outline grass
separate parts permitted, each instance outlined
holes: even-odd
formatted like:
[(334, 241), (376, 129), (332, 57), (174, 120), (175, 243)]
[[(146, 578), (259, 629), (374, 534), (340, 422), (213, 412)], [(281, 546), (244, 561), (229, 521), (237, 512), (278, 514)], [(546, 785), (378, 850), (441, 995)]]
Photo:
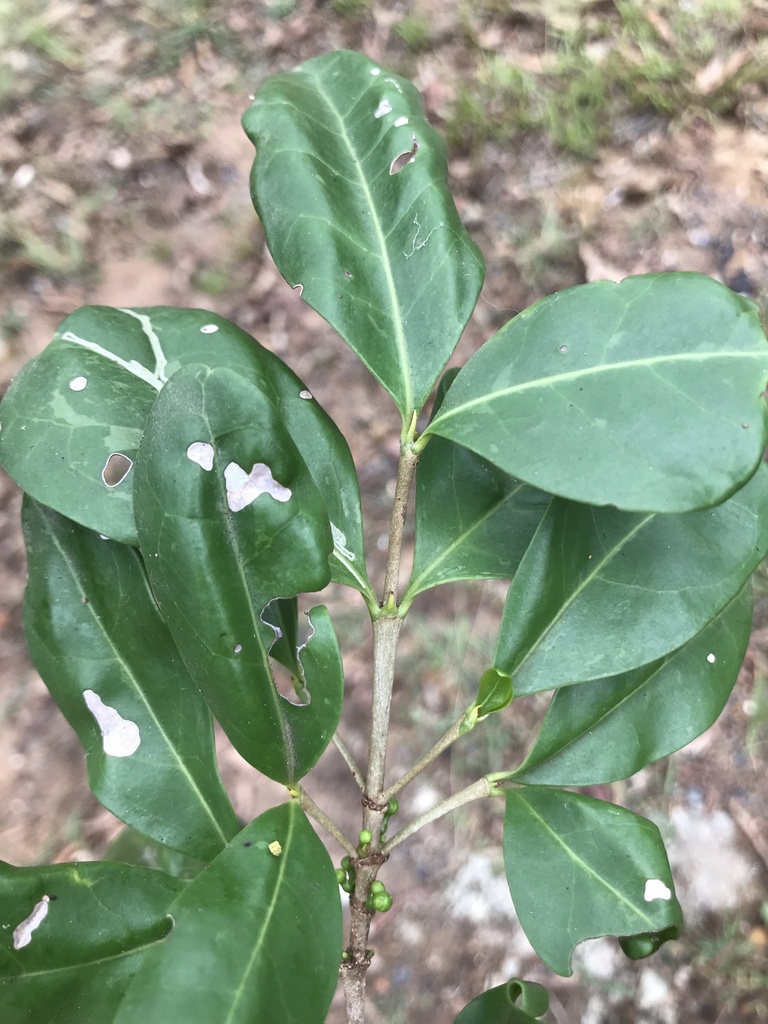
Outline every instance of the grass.
[[(636, 0), (615, 0), (613, 12), (577, 4), (543, 4), (529, 12), (540, 33), (533, 48), (503, 55), (489, 52), (483, 44), (482, 28), (489, 16), (499, 17), (498, 4), (486, 1), (464, 9), (464, 32), (474, 56), (474, 66), (459, 87), (447, 127), (450, 140), (457, 148), (471, 150), (491, 140), (505, 145), (531, 130), (543, 133), (556, 147), (584, 158), (593, 157), (600, 145), (609, 141), (618, 119), (632, 114), (649, 113), (677, 121), (694, 115), (707, 117), (737, 113), (749, 87), (765, 80), (768, 69), (768, 44), (763, 38), (750, 43), (750, 52), (705, 90), (699, 77), (714, 57), (727, 64), (729, 57), (738, 57), (746, 42), (741, 27), (748, 0), (706, 0), (694, 6), (663, 0), (647, 3)], [(510, 8), (528, 11), (526, 5), (517, 3)], [(536, 65), (531, 54), (539, 58), (537, 70), (523, 70)]]

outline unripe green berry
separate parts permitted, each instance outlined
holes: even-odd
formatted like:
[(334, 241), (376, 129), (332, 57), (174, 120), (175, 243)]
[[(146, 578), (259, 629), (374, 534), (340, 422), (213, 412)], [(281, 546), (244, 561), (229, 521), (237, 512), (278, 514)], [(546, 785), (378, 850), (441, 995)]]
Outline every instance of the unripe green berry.
[(395, 798), (389, 799), (387, 810), (387, 816), (391, 816), (397, 813), (399, 809), (399, 801)]
[(373, 894), (379, 893), (386, 892), (385, 886), (382, 882), (378, 880), (374, 880), (371, 884), (370, 891)]
[(364, 847), (369, 845), (372, 841), (372, 834), (369, 830), (365, 829), (360, 831), (358, 838), (360, 847)]
[(347, 879), (347, 875), (346, 871), (342, 868), (337, 868), (335, 872), (338, 884), (342, 886), (346, 883)]
[(393, 906), (393, 898), (389, 893), (385, 892), (381, 893), (377, 893), (372, 895), (372, 901), (373, 909), (382, 913), (386, 912)]

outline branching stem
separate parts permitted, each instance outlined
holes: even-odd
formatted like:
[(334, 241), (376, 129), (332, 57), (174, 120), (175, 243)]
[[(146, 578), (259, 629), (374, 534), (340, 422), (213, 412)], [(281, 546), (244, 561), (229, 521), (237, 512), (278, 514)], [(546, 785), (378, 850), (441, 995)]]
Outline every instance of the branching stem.
[(416, 764), (382, 794), (382, 803), (386, 803), (403, 789), (438, 758), (440, 754), (455, 742), (462, 735), (462, 726), (465, 720), (466, 711), (460, 716), (446, 732)]
[(300, 785), (291, 791), (296, 794), (302, 808), (308, 816), (314, 818), (343, 848), (350, 856), (356, 857), (358, 852), (354, 844), (344, 833), (312, 799)]
[(449, 797), (415, 819), (397, 833), (383, 845), (382, 853), (387, 855), (405, 840), (428, 824), (469, 802), (482, 798), (498, 795), (500, 791), (496, 788), (490, 776), (485, 776), (471, 785)]
[(338, 732), (333, 737), (334, 744), (347, 765), (361, 792), (365, 792), (365, 779), (348, 746)]

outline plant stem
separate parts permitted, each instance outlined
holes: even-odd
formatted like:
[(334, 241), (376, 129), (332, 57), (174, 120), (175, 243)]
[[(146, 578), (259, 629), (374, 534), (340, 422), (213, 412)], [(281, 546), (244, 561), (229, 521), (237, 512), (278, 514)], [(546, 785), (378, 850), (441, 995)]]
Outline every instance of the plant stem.
[(301, 786), (297, 786), (294, 790), (305, 813), (319, 823), (343, 848), (351, 857), (358, 857), (358, 851), (354, 844), (346, 836), (343, 832), (314, 801)]
[(462, 726), (465, 720), (466, 711), (460, 716), (446, 732), (418, 762), (396, 782), (382, 794), (381, 802), (386, 803), (395, 796), (432, 763), (436, 760), (439, 755), (460, 737)]
[(367, 771), (363, 793), (363, 828), (371, 833), (371, 841), (363, 853), (358, 849), (353, 860), (355, 871), (355, 888), (350, 898), (350, 922), (349, 943), (341, 967), (346, 1003), (346, 1024), (365, 1024), (365, 981), (371, 953), (367, 948), (372, 912), (366, 908), (372, 884), (387, 857), (381, 852), (381, 832), (387, 801), (382, 799), (385, 774), (387, 742), (397, 646), (402, 622), (397, 606), (400, 568), (404, 531), (409, 496), (419, 456), (413, 449), (412, 438), (415, 428), (415, 415), (408, 431), (403, 437), (395, 492), (390, 520), (388, 551), (381, 605), (373, 616), (373, 666), (371, 722)]
[(411, 446), (402, 445), (394, 499), (390, 520), (389, 539), (382, 603), (382, 608), (395, 607), (397, 603), (397, 596), (404, 529), (409, 495), (419, 457)]
[(387, 855), (405, 840), (428, 824), (463, 805), (477, 799), (493, 796), (499, 793), (490, 777), (486, 776), (449, 797), (415, 819), (397, 833), (383, 845), (382, 853)]
[(365, 792), (365, 779), (354, 758), (349, 748), (338, 732), (333, 736), (333, 742), (347, 765), (361, 792)]

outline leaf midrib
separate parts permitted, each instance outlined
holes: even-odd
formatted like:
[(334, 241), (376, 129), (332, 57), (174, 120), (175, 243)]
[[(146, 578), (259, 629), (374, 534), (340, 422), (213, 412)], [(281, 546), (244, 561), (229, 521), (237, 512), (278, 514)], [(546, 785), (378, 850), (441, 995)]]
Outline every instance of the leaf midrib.
[[(630, 532), (623, 534), (621, 538), (613, 547), (608, 549), (602, 558), (596, 562), (593, 569), (588, 573), (563, 604), (559, 605), (557, 610), (543, 629), (541, 629), (535, 642), (531, 645), (523, 658), (514, 667), (514, 672), (518, 672), (539, 648), (548, 634), (560, 622), (567, 611), (584, 590), (593, 583), (595, 579), (606, 565), (616, 557), (618, 553), (644, 529), (648, 522), (655, 518), (656, 513), (647, 513)], [(536, 536), (541, 528), (540, 524), (532, 541), (531, 546), (536, 542)], [(551, 511), (551, 504), (545, 516)]]
[(645, 914), (639, 906), (617, 889), (580, 857), (573, 848), (568, 845), (528, 801), (522, 794), (509, 792), (508, 796), (517, 799), (539, 823), (552, 839), (565, 851), (567, 856), (587, 874), (591, 876), (615, 897), (619, 902), (623, 903), (628, 907), (649, 926), (649, 930), (655, 930), (656, 924), (652, 918)]
[[(88, 601), (87, 607), (91, 610), (91, 618), (96, 624), (110, 649), (114, 651), (115, 659), (125, 673), (127, 678), (172, 754), (188, 784), (211, 821), (222, 842), (222, 848), (227, 846), (229, 839), (222, 829), (217, 819), (175, 746), (170, 739), (147, 699), (133, 671), (111, 640), (99, 616), (95, 614), (92, 602)], [(68, 568), (73, 581), (82, 598), (87, 596), (81, 585), (72, 562), (62, 547), (54, 531), (50, 533), (55, 545)]]
[(296, 806), (292, 801), (288, 806), (288, 829), (279, 858), (279, 868), (277, 880), (272, 891), (272, 895), (261, 922), (261, 926), (250, 957), (243, 972), (241, 980), (234, 992), (232, 1003), (228, 1014), (223, 1024), (232, 1024), (237, 1007), (245, 991), (246, 983), (264, 943), (267, 932), (281, 893), (282, 885), (297, 820)]
[[(479, 405), (489, 404), (509, 396), (520, 394), (529, 390), (550, 388), (561, 382), (568, 382), (605, 373), (618, 372), (633, 368), (653, 368), (658, 364), (684, 362), (696, 362), (708, 360), (724, 360), (731, 361), (736, 357), (746, 358), (765, 363), (765, 357), (755, 352), (715, 352), (711, 353), (681, 353), (596, 365), (519, 383), (469, 399), (445, 410), (441, 410), (425, 431), (425, 435), (434, 433), (441, 434), (439, 428), (442, 423)], [(445, 401), (450, 399), (450, 390)]]
[(413, 392), (406, 340), (403, 328), (402, 314), (386, 243), (386, 238), (377, 209), (360, 161), (348, 132), (346, 124), (331, 95), (324, 87), (322, 79), (315, 79), (317, 94), (324, 100), (338, 127), (338, 134), (344, 141), (370, 211), (374, 235), (379, 248), (395, 331), (395, 342), (401, 371), (404, 405), (403, 414), (408, 418), (413, 409)]

